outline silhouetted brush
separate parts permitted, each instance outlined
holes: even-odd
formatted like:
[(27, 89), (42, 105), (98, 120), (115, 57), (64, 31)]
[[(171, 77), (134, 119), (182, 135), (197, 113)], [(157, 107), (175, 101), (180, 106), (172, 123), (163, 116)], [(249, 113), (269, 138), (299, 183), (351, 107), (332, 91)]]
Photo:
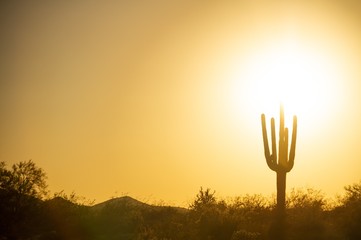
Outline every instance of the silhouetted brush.
[(264, 150), (266, 161), (269, 168), (277, 173), (277, 207), (279, 215), (283, 215), (285, 208), (285, 200), (286, 178), (286, 173), (290, 171), (294, 167), (295, 150), (296, 146), (297, 124), (297, 118), (295, 115), (293, 118), (293, 127), (291, 144), (290, 148), (290, 152), (288, 154), (288, 128), (285, 128), (284, 119), (284, 110), (281, 104), (280, 113), (279, 146), (277, 155), (276, 135), (275, 130), (275, 121), (273, 117), (271, 120), (271, 129), (272, 151), (272, 155), (270, 152), (267, 134), (265, 114), (261, 114)]

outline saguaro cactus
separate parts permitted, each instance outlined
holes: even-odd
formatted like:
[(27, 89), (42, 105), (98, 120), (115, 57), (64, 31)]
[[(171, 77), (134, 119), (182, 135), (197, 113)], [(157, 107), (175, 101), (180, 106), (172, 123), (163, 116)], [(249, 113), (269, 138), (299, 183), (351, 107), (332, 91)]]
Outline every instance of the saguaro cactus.
[(281, 104), (280, 113), (279, 143), (278, 154), (277, 153), (276, 137), (275, 128), (275, 121), (273, 117), (271, 120), (271, 129), (272, 151), (272, 155), (270, 152), (267, 134), (265, 114), (261, 114), (264, 150), (266, 161), (269, 168), (277, 173), (277, 207), (279, 215), (283, 215), (285, 210), (285, 200), (286, 178), (286, 173), (290, 171), (294, 165), (295, 152), (296, 146), (297, 124), (297, 118), (295, 115), (293, 118), (293, 125), (292, 138), (290, 147), (290, 151), (288, 154), (288, 128), (285, 128), (284, 119), (284, 110)]

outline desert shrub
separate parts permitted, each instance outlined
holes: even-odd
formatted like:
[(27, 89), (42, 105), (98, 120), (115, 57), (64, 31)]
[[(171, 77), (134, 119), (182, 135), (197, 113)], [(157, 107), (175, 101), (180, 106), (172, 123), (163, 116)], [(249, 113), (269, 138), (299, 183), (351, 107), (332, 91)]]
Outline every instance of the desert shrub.
[(188, 219), (186, 214), (185, 209), (176, 208), (164, 206), (152, 206), (143, 210), (143, 223), (141, 227), (141, 233), (138, 237), (141, 240), (143, 235), (143, 239), (180, 239), (189, 240), (189, 235), (186, 228)]
[(248, 233), (256, 233), (261, 236), (265, 236), (268, 230), (268, 228), (272, 219), (272, 205), (271, 201), (262, 195), (258, 194), (251, 195), (247, 194), (243, 196), (236, 197), (229, 206), (230, 211), (234, 216), (237, 220), (239, 234)]
[(261, 236), (261, 234), (257, 232), (249, 232), (245, 230), (239, 230), (233, 233), (231, 240), (258, 240), (262, 239)]
[(326, 204), (324, 196), (320, 191), (310, 188), (306, 189), (292, 189), (290, 193), (287, 198), (287, 224), (286, 226), (290, 229), (287, 229), (288, 234), (294, 239), (325, 239), (325, 222), (324, 218), (323, 209)]
[(337, 221), (338, 226), (346, 237), (351, 240), (356, 239), (361, 239), (361, 182), (353, 184), (345, 187), (345, 191), (344, 195), (340, 199), (340, 205), (337, 209), (336, 207), (334, 216)]
[(237, 226), (237, 222), (229, 212), (228, 206), (225, 201), (218, 201), (215, 196), (215, 191), (211, 192), (210, 188), (205, 190), (201, 188), (194, 201), (190, 206), (190, 219), (193, 223), (194, 231), (194, 235), (196, 239), (230, 239)]

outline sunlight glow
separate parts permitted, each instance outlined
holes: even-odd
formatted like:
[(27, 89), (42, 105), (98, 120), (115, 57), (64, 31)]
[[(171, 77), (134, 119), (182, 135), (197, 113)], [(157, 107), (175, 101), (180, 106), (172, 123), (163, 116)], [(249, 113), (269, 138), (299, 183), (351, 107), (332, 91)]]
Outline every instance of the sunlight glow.
[(235, 82), (243, 80), (246, 84), (237, 87), (238, 91), (233, 94), (238, 95), (239, 101), (233, 96), (234, 105), (237, 101), (243, 102), (241, 108), (245, 107), (253, 114), (258, 116), (264, 112), (268, 118), (273, 117), (278, 117), (279, 113), (279, 107), (281, 103), (285, 106), (286, 120), (291, 125), (293, 115), (297, 115), (305, 123), (313, 125), (326, 117), (330, 117), (333, 110), (338, 104), (339, 97), (338, 94), (340, 86), (338, 86), (340, 76), (340, 72), (329, 56), (320, 52), (316, 49), (309, 48), (296, 41), (289, 40), (276, 43), (270, 44), (249, 56), (246, 62), (246, 67), (240, 72), (233, 76)]

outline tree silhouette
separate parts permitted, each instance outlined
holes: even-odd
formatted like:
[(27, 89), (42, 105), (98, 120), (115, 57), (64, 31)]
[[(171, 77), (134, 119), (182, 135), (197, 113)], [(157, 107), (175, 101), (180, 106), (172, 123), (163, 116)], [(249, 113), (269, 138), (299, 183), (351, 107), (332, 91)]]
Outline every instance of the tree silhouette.
[(0, 189), (4, 191), (17, 193), (17, 194), (29, 196), (34, 197), (41, 199), (47, 195), (46, 174), (41, 168), (37, 167), (35, 163), (31, 160), (27, 161), (22, 161), (18, 163), (12, 165), (11, 170), (6, 169), (6, 165), (5, 162), (1, 162), (0, 165), (1, 178), (0, 179)]
[(26, 233), (35, 229), (28, 229), (29, 225), (27, 221), (39, 213), (39, 208), (40, 200), (47, 195), (46, 175), (45, 172), (40, 168), (31, 160), (28, 161), (23, 161), (12, 165), (11, 169), (7, 169), (5, 162), (0, 162), (0, 213), (1, 217), (0, 226), (0, 231), (10, 236), (18, 234), (21, 232)]

